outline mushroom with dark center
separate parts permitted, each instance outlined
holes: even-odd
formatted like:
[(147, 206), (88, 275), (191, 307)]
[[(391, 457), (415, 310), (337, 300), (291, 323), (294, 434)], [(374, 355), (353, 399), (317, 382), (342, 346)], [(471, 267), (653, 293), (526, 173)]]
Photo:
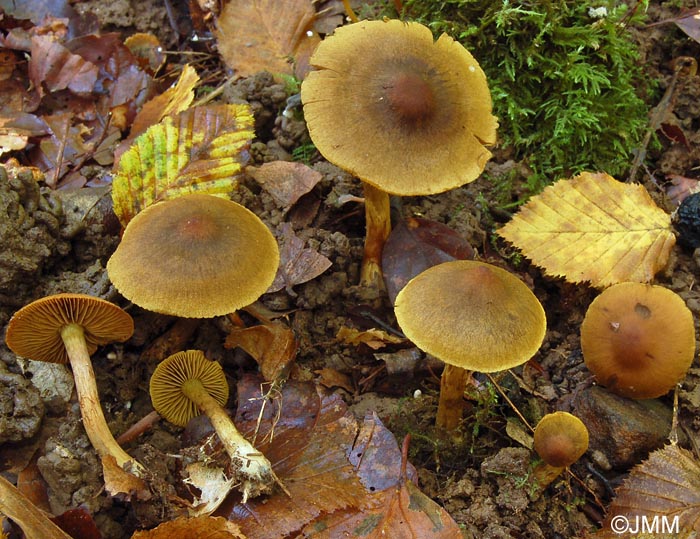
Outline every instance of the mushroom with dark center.
[(39, 299), (17, 311), (8, 324), (6, 335), (6, 345), (17, 355), (33, 360), (57, 363), (70, 363), (74, 377), (84, 428), (93, 446), (100, 457), (112, 456), (119, 467), (138, 476), (145, 475), (145, 469), (116, 443), (106, 422), (102, 409), (90, 356), (99, 346), (112, 342), (122, 342), (131, 337), (134, 328), (132, 318), (119, 307), (102, 299), (81, 294), (58, 294)]
[(243, 436), (223, 408), (228, 398), (228, 383), (221, 367), (218, 363), (207, 359), (201, 351), (191, 350), (172, 355), (160, 363), (153, 374), (150, 383), (150, 394), (154, 408), (167, 420), (176, 425), (183, 427), (194, 417), (202, 412), (208, 417), (231, 460), (232, 471), (235, 477), (240, 480), (243, 503), (248, 499), (270, 491), (274, 483), (279, 482), (268, 459)]
[(139, 306), (155, 312), (189, 318), (207, 318), (231, 313), (254, 302), (267, 290), (274, 279), (279, 265), (279, 252), (276, 240), (264, 223), (252, 212), (235, 202), (211, 195), (189, 194), (155, 204), (138, 213), (128, 224), (118, 247), (109, 260), (107, 266), (109, 278), (122, 295)]
[(672, 291), (661, 286), (638, 283), (620, 283), (605, 290), (590, 304), (581, 327), (581, 346), (585, 363), (600, 384), (615, 393), (628, 398), (645, 399), (658, 397), (668, 392), (684, 377), (694, 358), (696, 346), (693, 316), (682, 298)]
[(453, 431), (459, 424), (462, 414), (464, 392), (470, 371), (491, 372), (512, 368), (529, 360), (539, 348), (545, 335), (546, 321), (544, 310), (535, 296), (520, 279), (507, 271), (486, 263), (469, 260), (460, 260), (439, 264), (424, 271), (409, 281), (396, 297), (395, 312), (399, 325), (407, 337), (421, 349), (446, 363), (442, 376), (439, 403), (436, 422), (438, 427)]
[(315, 70), (309, 73), (302, 84), (301, 94), (310, 137), (322, 155), (329, 161), (357, 176), (363, 182), (365, 194), (366, 238), (361, 281), (381, 287), (381, 251), (390, 230), (389, 209), (389, 194), (405, 196), (441, 193), (475, 180), (481, 173), (491, 154), (485, 146), (495, 144), (497, 121), (492, 114), (492, 102), (485, 75), (472, 55), (458, 43), (444, 33), (436, 42), (429, 29), (417, 23), (392, 20), (359, 22), (339, 28), (318, 46), (310, 61)]
[(533, 475), (540, 489), (546, 488), (567, 467), (573, 464), (587, 451), (589, 442), (589, 433), (583, 422), (575, 416), (567, 412), (558, 411), (544, 416), (535, 428), (534, 437), (534, 449), (543, 462), (535, 467)]

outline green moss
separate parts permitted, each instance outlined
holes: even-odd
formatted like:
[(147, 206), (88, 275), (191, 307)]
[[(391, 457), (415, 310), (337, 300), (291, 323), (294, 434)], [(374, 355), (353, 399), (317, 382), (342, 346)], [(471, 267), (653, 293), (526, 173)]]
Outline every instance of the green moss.
[[(556, 180), (586, 170), (602, 170), (620, 178), (629, 167), (634, 149), (639, 145), (647, 125), (648, 109), (644, 100), (649, 91), (649, 85), (638, 65), (638, 52), (629, 27), (639, 24), (644, 18), (644, 5), (635, 3), (636, 9), (615, 1), (578, 1), (556, 0), (528, 2), (481, 0), (405, 0), (404, 18), (421, 22), (431, 28), (436, 35), (445, 32), (461, 42), (477, 59), (487, 75), (494, 102), (494, 112), (500, 120), (499, 144), (513, 159), (527, 164), (531, 172), (527, 180), (528, 195)], [(597, 19), (588, 10), (605, 7), (607, 14)]]

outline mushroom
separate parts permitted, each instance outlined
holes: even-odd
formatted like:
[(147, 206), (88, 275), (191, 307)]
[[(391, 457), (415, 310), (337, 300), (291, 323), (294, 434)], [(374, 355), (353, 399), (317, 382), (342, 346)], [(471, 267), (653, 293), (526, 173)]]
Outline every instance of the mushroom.
[(200, 350), (189, 350), (171, 355), (157, 366), (150, 380), (150, 393), (154, 409), (165, 419), (178, 426), (185, 427), (189, 420), (203, 412), (209, 419), (231, 460), (232, 471), (241, 482), (243, 502), (271, 490), (272, 485), (277, 479), (267, 458), (252, 445), (239, 431), (223, 407), (228, 398), (228, 384), (223, 370), (217, 362), (208, 360)]
[(266, 291), (275, 278), (279, 262), (279, 251), (275, 239), (264, 223), (253, 212), (232, 201), (211, 195), (189, 194), (149, 206), (139, 213), (128, 223), (120, 243), (106, 265), (109, 278), (120, 293), (135, 304), (155, 312), (189, 318), (207, 318), (231, 313), (254, 302)]
[(436, 265), (415, 276), (397, 295), (395, 305), (397, 321), (407, 337), (419, 348), (446, 363), (442, 376), (436, 426), (449, 430), (455, 429), (461, 420), (464, 392), (470, 371), (491, 372), (512, 368), (529, 360), (539, 348), (545, 335), (546, 321), (544, 310), (535, 296), (523, 282), (508, 271), (486, 263), (469, 260), (457, 260)]
[(590, 305), (581, 326), (581, 346), (585, 363), (598, 382), (612, 392), (625, 397), (637, 399), (655, 398), (668, 392), (684, 377), (694, 358), (696, 346), (693, 316), (679, 295), (661, 286), (630, 282), (613, 285), (602, 292)]
[(6, 334), (6, 344), (15, 354), (33, 360), (57, 363), (71, 363), (84, 428), (94, 448), (101, 458), (112, 456), (121, 469), (132, 472), (139, 477), (145, 474), (143, 466), (121, 448), (114, 439), (103, 414), (90, 357), (99, 346), (112, 342), (124, 342), (132, 335), (134, 329), (132, 317), (117, 306), (107, 301), (87, 295), (64, 293), (38, 299), (17, 311), (8, 323)]
[(534, 432), (534, 449), (542, 461), (533, 471), (533, 475), (540, 489), (545, 489), (567, 467), (573, 464), (587, 451), (589, 442), (589, 433), (584, 423), (577, 417), (567, 412), (558, 411), (544, 416), (537, 425)]
[(305, 118), (312, 141), (326, 159), (356, 176), (363, 182), (365, 194), (366, 228), (365, 253), (362, 270), (362, 283), (381, 286), (381, 250), (390, 230), (389, 195), (425, 195), (443, 192), (473, 181), (480, 175), (492, 154), (485, 147), (496, 142), (497, 119), (492, 115), (492, 102), (485, 75), (476, 61), (464, 47), (445, 34), (435, 41), (430, 30), (419, 23), (394, 20), (377, 21), (363, 21), (338, 28), (334, 34), (320, 43), (309, 62), (316, 70), (309, 73), (302, 84), (301, 92)]
[(20, 491), (2, 476), (0, 476), (0, 512), (20, 526), (26, 537), (40, 539), (71, 539), (70, 535), (65, 532), (53, 522)]

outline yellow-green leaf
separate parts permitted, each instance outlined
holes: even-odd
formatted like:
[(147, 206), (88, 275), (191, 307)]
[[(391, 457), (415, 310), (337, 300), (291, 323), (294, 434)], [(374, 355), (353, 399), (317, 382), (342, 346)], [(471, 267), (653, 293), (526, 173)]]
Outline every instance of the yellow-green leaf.
[(253, 117), (249, 105), (207, 105), (186, 110), (175, 115), (165, 117), (161, 122), (148, 128), (121, 157), (113, 182), (112, 197), (115, 212), (124, 227), (140, 210), (156, 202), (194, 192), (225, 196), (237, 186), (237, 178), (248, 159), (248, 151), (253, 135)]
[(498, 230), (498, 234), (515, 245), (548, 275), (561, 276), (573, 283), (590, 281), (593, 286), (603, 287), (623, 281), (649, 282), (657, 272), (665, 266), (675, 241), (670, 216), (655, 204), (644, 187), (638, 184), (624, 184), (604, 173), (583, 173), (570, 180), (561, 180), (550, 186), (523, 206), (508, 224)]

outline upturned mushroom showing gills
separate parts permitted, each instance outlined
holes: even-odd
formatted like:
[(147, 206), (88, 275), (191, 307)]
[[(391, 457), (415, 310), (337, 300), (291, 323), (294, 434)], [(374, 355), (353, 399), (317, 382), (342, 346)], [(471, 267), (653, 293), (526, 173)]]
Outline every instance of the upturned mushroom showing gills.
[(132, 317), (116, 305), (102, 299), (82, 294), (58, 294), (39, 299), (17, 311), (8, 323), (6, 335), (6, 345), (16, 354), (28, 359), (56, 363), (70, 363), (73, 374), (84, 427), (89, 439), (100, 457), (112, 456), (119, 467), (142, 477), (146, 469), (117, 444), (106, 422), (102, 409), (90, 357), (99, 346), (112, 342), (125, 342), (132, 334), (134, 329)]
[(589, 433), (584, 423), (577, 417), (567, 412), (558, 411), (544, 416), (537, 425), (534, 432), (534, 449), (543, 462), (536, 466), (533, 472), (534, 477), (540, 489), (546, 488), (567, 467), (573, 464), (587, 451), (589, 443)]
[(139, 213), (128, 223), (120, 243), (108, 262), (107, 269), (110, 280), (123, 296), (142, 308), (156, 312), (187, 318), (208, 318), (231, 313), (254, 302), (267, 290), (274, 280), (279, 264), (279, 250), (275, 239), (265, 224), (253, 213), (243, 206), (227, 199), (205, 194), (189, 194), (149, 206)]
[(492, 153), (485, 147), (495, 143), (498, 123), (492, 112), (492, 101), (486, 78), (478, 63), (464, 47), (445, 34), (435, 41), (430, 30), (419, 23), (395, 20), (363, 21), (341, 27), (320, 43), (310, 60), (314, 68), (302, 83), (301, 94), (305, 118), (312, 141), (326, 159), (356, 176), (364, 183), (367, 229), (361, 282), (381, 286), (381, 249), (390, 229), (388, 195), (425, 195), (443, 192), (474, 180), (481, 174)]
[(240, 480), (243, 503), (248, 499), (270, 491), (277, 479), (267, 458), (252, 445), (238, 430), (223, 407), (228, 398), (228, 384), (223, 370), (217, 362), (208, 360), (200, 350), (189, 350), (172, 355), (160, 363), (152, 375), (150, 383), (150, 393), (153, 406), (158, 413), (173, 424), (183, 427), (195, 416), (204, 413), (209, 419), (231, 460), (231, 470), (235, 477)]
[(395, 303), (395, 312), (399, 325), (407, 337), (419, 348), (446, 363), (442, 376), (436, 424), (449, 431), (457, 428), (461, 420), (464, 394), (470, 371), (491, 372), (509, 369), (528, 361), (540, 347), (545, 335), (546, 321), (544, 309), (535, 296), (523, 282), (508, 271), (486, 263), (469, 260), (458, 260), (433, 266), (415, 277), (398, 293)]
[(590, 304), (581, 327), (581, 346), (585, 363), (598, 382), (609, 390), (624, 397), (639, 399), (655, 398), (668, 392), (684, 377), (694, 358), (696, 346), (693, 316), (682, 298), (672, 291), (661, 286), (638, 283), (620, 283), (605, 290)]

